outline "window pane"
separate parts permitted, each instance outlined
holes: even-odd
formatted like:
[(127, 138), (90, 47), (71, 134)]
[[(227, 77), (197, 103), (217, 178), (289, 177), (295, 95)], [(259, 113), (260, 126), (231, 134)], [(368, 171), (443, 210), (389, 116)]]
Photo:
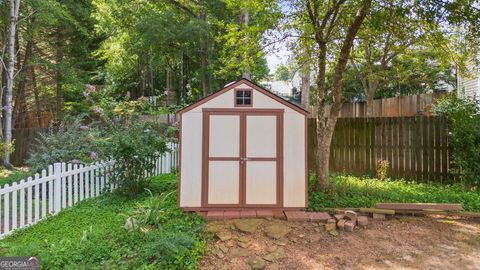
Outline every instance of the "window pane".
[(250, 105), (251, 103), (251, 99), (249, 98), (245, 98), (244, 101), (245, 106), (246, 105)]

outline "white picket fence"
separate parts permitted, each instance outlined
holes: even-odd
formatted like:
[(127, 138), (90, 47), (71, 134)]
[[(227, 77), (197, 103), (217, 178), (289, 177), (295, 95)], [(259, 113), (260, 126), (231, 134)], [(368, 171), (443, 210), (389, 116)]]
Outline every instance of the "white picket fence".
[[(56, 163), (53, 165), (49, 165), (47, 170), (42, 170), (40, 174), (35, 175), (19, 182), (14, 182), (10, 185), (6, 184), (0, 190), (0, 239), (18, 229), (32, 225), (49, 216), (59, 213), (60, 211), (86, 199), (93, 198), (114, 189), (114, 185), (109, 182), (107, 170), (115, 163), (111, 161), (99, 162), (87, 166), (68, 163)], [(155, 165), (153, 171), (145, 173), (148, 176), (153, 176), (170, 173), (178, 167), (178, 144), (169, 143), (169, 147), (171, 150), (151, 160)]]

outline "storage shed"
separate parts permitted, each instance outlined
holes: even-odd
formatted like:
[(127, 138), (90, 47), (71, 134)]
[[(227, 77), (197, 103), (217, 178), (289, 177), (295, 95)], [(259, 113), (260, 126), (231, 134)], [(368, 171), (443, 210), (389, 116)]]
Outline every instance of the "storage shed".
[(179, 111), (180, 121), (179, 192), (179, 207), (187, 211), (225, 210), (232, 209), (299, 209), (307, 207), (307, 111), (300, 107), (245, 79), (241, 79)]

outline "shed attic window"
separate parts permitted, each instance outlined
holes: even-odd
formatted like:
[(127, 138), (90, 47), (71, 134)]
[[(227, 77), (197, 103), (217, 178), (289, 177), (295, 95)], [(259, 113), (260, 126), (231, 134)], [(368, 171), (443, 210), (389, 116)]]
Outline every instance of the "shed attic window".
[(252, 90), (250, 89), (236, 89), (235, 92), (235, 106), (252, 106)]

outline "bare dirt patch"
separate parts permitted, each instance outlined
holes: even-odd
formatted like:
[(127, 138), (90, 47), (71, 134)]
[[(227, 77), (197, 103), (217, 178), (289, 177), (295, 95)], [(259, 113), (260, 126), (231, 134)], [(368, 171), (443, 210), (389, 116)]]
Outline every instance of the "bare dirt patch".
[[(325, 231), (322, 224), (310, 222), (291, 222), (280, 220), (266, 220), (252, 233), (245, 233), (237, 229), (232, 221), (217, 221), (208, 223), (208, 228), (212, 231), (228, 232), (232, 237), (222, 241), (217, 238), (208, 244), (206, 254), (201, 264), (200, 269), (226, 269), (230, 270), (245, 269), (252, 269), (252, 266), (267, 269), (436, 269), (480, 269), (480, 222), (473, 220), (430, 218), (398, 217), (390, 220), (372, 222), (365, 228), (356, 227), (354, 232), (339, 232), (339, 236), (334, 236)], [(289, 227), (289, 232), (284, 236), (278, 239), (268, 237), (265, 232), (265, 228), (274, 225)]]

